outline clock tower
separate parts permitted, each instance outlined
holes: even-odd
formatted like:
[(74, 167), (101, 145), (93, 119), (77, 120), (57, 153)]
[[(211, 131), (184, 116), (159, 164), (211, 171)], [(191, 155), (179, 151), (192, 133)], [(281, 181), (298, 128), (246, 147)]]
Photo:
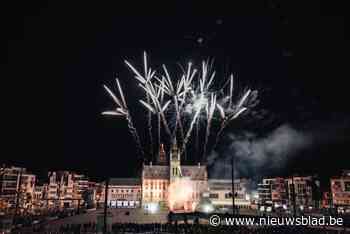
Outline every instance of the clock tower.
[(170, 151), (170, 183), (176, 180), (176, 178), (182, 177), (181, 176), (180, 152), (177, 145), (176, 138), (175, 136), (173, 144)]

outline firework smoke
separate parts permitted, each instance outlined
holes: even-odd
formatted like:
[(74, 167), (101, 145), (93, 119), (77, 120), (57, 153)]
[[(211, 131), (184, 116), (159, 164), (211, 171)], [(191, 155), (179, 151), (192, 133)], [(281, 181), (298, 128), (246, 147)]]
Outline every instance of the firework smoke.
[(266, 136), (264, 137), (260, 137), (255, 134), (249, 132), (245, 132), (240, 134), (229, 134), (229, 140), (230, 142), (227, 147), (224, 147), (222, 154), (214, 152), (208, 157), (208, 162), (211, 169), (211, 173), (213, 177), (222, 178), (222, 177), (229, 178), (231, 175), (231, 159), (234, 153), (236, 163), (235, 172), (237, 177), (251, 177), (264, 175), (266, 171), (272, 172), (271, 171), (283, 168), (290, 157), (295, 156), (297, 152), (311, 145), (313, 142), (312, 136), (308, 133), (297, 130), (286, 124), (279, 127)]

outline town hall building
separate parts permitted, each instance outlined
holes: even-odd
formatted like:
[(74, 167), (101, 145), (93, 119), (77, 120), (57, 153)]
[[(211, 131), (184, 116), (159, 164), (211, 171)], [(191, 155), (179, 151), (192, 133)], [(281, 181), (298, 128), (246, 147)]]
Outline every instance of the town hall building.
[(208, 190), (207, 180), (208, 181), (207, 167), (204, 165), (183, 165), (181, 163), (180, 151), (175, 140), (169, 152), (169, 163), (166, 154), (163, 143), (160, 147), (156, 164), (151, 163), (148, 165), (143, 164), (142, 175), (142, 204), (147, 210), (147, 207), (156, 205), (160, 207), (166, 207), (173, 210), (193, 211), (200, 200), (202, 193)]

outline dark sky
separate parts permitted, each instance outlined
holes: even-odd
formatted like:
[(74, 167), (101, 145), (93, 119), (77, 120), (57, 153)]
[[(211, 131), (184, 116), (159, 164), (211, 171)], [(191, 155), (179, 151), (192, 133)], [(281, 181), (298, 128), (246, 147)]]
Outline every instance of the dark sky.
[[(2, 8), (2, 47), (6, 52), (1, 61), (2, 80), (9, 81), (10, 85), (3, 85), (5, 100), (10, 102), (2, 112), (7, 119), (3, 142), (8, 152), (2, 153), (0, 161), (28, 167), (36, 172), (44, 172), (50, 169), (70, 169), (86, 172), (93, 177), (114, 176), (130, 176), (135, 170), (136, 160), (134, 143), (123, 120), (103, 118), (100, 113), (113, 105), (102, 87), (102, 83), (112, 85), (115, 72), (126, 87), (126, 95), (134, 100), (139, 91), (133, 85), (129, 71), (122, 62), (126, 58), (140, 65), (144, 49), (150, 54), (151, 63), (159, 66), (164, 63), (176, 66), (177, 62), (197, 61), (209, 57), (215, 58), (218, 70), (223, 74), (229, 70), (237, 74), (240, 82), (262, 90), (261, 108), (266, 109), (273, 120), (266, 124), (255, 123), (261, 133), (284, 123), (288, 123), (299, 128), (326, 129), (318, 134), (327, 136), (329, 130), (335, 129), (335, 140), (331, 139), (329, 144), (319, 145), (303, 153), (313, 157), (301, 155), (300, 159), (290, 162), (289, 171), (299, 171), (334, 172), (345, 167), (350, 167), (349, 159), (349, 87), (347, 83), (349, 76), (348, 66), (349, 56), (348, 35), (345, 29), (344, 6), (324, 5), (309, 3), (290, 3), (283, 1), (262, 1), (258, 4), (234, 5), (228, 13), (225, 6), (207, 6), (206, 12), (197, 6), (169, 6), (161, 10), (154, 9), (147, 17), (136, 12), (146, 12), (146, 8), (125, 7), (103, 3), (71, 3), (52, 2), (17, 4)], [(220, 11), (211, 16), (207, 13), (212, 7)], [(204, 42), (198, 43), (197, 38), (202, 38)], [(139, 126), (144, 123), (136, 118)], [(129, 16), (120, 15), (130, 12)]]

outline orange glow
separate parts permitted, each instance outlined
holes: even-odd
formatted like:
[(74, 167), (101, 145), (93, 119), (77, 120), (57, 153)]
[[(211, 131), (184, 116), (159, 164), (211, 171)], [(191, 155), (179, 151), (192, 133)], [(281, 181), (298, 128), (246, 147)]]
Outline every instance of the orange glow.
[(188, 178), (177, 178), (174, 182), (170, 183), (169, 188), (169, 195), (168, 199), (169, 205), (169, 209), (172, 211), (182, 211), (191, 212), (193, 211), (195, 206), (194, 203), (193, 196), (195, 191), (194, 187), (194, 183)]

